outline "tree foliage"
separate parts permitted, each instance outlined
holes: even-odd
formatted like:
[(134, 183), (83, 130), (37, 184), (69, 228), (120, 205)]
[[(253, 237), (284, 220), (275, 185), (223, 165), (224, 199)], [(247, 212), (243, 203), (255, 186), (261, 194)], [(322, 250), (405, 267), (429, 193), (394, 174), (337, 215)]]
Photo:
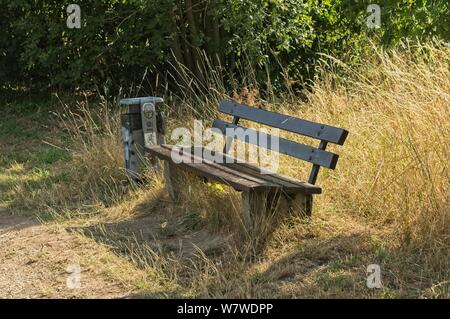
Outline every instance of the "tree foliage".
[(69, 29), (66, 25), (66, 1), (48, 0), (0, 0), (0, 81), (18, 81), (62, 88), (90, 88), (96, 85), (110, 83), (116, 86), (126, 85), (140, 80), (145, 72), (155, 75), (163, 73), (174, 60), (183, 64), (201, 79), (202, 50), (216, 64), (233, 71), (236, 64), (243, 61), (261, 71), (256, 75), (261, 81), (269, 75), (275, 83), (281, 80), (282, 69), (288, 72), (292, 79), (299, 80), (311, 78), (318, 52), (356, 59), (367, 50), (368, 39), (390, 47), (407, 38), (418, 39), (439, 37), (449, 41), (449, 3), (445, 0), (380, 0), (382, 26), (378, 29), (368, 29), (365, 22), (369, 14), (366, 9), (370, 1), (342, 0), (249, 0), (76, 0), (77, 4), (81, 7), (82, 21), (81, 29)]

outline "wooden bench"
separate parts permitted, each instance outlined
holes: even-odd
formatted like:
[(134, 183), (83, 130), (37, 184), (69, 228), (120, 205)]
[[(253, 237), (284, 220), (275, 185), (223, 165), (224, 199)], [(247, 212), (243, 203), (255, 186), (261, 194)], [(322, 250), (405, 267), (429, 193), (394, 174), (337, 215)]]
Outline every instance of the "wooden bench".
[[(245, 225), (251, 228), (255, 226), (256, 216), (260, 215), (262, 210), (269, 211), (276, 201), (283, 199), (289, 210), (298, 208), (308, 215), (312, 213), (312, 195), (321, 193), (321, 188), (315, 185), (320, 167), (335, 169), (339, 156), (325, 150), (328, 143), (343, 145), (348, 134), (346, 130), (252, 107), (227, 100), (223, 100), (219, 107), (220, 112), (234, 117), (229, 123), (218, 119), (214, 121), (213, 126), (226, 136), (225, 146), (221, 154), (212, 152), (213, 158), (200, 157), (196, 154), (204, 154), (194, 147), (187, 149), (176, 150), (184, 160), (182, 163), (176, 164), (171, 157), (174, 145), (154, 145), (146, 148), (150, 155), (155, 156), (165, 161), (165, 172), (166, 186), (172, 199), (178, 200), (182, 185), (178, 179), (180, 170), (186, 170), (210, 180), (230, 186), (237, 190), (242, 192), (242, 216)], [(269, 174), (262, 174), (259, 167), (232, 158), (228, 155), (232, 142), (235, 138), (264, 147), (271, 149), (271, 145), (261, 145), (260, 140), (271, 136), (249, 128), (238, 125), (241, 119), (243, 119), (320, 140), (320, 145), (316, 148), (279, 137), (278, 152), (311, 163), (312, 168), (307, 182), (273, 173)], [(247, 139), (248, 135), (227, 135), (227, 128), (232, 129), (241, 128), (256, 135), (258, 140)], [(218, 162), (217, 158), (224, 159)]]

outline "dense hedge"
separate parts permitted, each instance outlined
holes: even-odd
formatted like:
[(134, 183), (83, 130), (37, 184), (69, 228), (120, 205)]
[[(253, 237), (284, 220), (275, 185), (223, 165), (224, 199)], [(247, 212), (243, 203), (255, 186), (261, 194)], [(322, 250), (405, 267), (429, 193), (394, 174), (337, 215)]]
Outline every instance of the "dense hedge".
[[(310, 77), (319, 51), (343, 57), (356, 59), (368, 49), (368, 38), (387, 46), (394, 45), (404, 38), (427, 38), (435, 36), (448, 40), (450, 35), (449, 24), (449, 5), (447, 0), (411, 0), (405, 1), (383, 0), (376, 1), (382, 8), (382, 28), (369, 30), (366, 26), (367, 6), (371, 1), (341, 0), (211, 0), (78, 0), (74, 1), (0, 0), (0, 80), (4, 81), (62, 88), (90, 88), (96, 85), (110, 83), (117, 87), (140, 81), (145, 71), (149, 74), (164, 73), (175, 58), (201, 78), (198, 67), (203, 59), (200, 49), (213, 58), (213, 62), (231, 70), (242, 60), (260, 70), (256, 77), (263, 79), (269, 74), (275, 84), (282, 79), (280, 73), (282, 65), (294, 80)], [(82, 29), (69, 29), (66, 25), (66, 6), (70, 3), (76, 3), (82, 8)]]

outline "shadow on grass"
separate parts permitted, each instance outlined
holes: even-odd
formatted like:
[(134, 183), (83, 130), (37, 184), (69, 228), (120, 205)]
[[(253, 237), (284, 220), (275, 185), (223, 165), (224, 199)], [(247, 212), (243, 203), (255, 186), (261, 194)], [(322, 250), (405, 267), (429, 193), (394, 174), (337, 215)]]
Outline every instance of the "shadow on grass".
[(180, 258), (189, 258), (201, 252), (210, 255), (220, 254), (227, 242), (227, 238), (219, 234), (212, 233), (197, 214), (186, 212), (182, 207), (168, 202), (164, 189), (157, 196), (150, 201), (143, 202), (135, 207), (130, 218), (119, 222), (105, 223), (84, 227), (69, 228), (68, 230), (78, 232), (112, 248), (115, 252), (130, 258), (136, 257), (143, 258), (143, 262), (152, 263), (142, 255), (151, 255), (153, 252), (164, 255), (176, 256)]
[(308, 238), (301, 241), (294, 251), (271, 263), (265, 271), (254, 274), (251, 279), (255, 289), (264, 292), (260, 297), (269, 297), (268, 294), (283, 298), (307, 298), (328, 297), (349, 298), (359, 296), (363, 296), (369, 292), (366, 286), (366, 266), (372, 263), (380, 263), (384, 261), (371, 258), (374, 254), (374, 248), (370, 244), (370, 238), (369, 234), (338, 235), (328, 239)]
[[(249, 259), (236, 259), (225, 262), (226, 266), (217, 268), (227, 274), (220, 274), (217, 279), (212, 279), (204, 293), (200, 293), (199, 297), (215, 297), (238, 298), (251, 296), (256, 298), (345, 297), (366, 297), (379, 296), (395, 287), (395, 278), (385, 273), (386, 289), (381, 292), (370, 291), (366, 285), (366, 269), (369, 264), (377, 263), (383, 266), (388, 257), (379, 245), (374, 243), (369, 233), (363, 232), (346, 235), (336, 235), (326, 238), (318, 238), (313, 234), (314, 230), (307, 228), (293, 251), (278, 259), (268, 257), (263, 254)], [(172, 267), (179, 267), (179, 275), (183, 288), (190, 288), (189, 278), (193, 275), (184, 273), (191, 271), (194, 263), (194, 271), (204, 271), (201, 266), (203, 260), (199, 255), (203, 256), (214, 264), (226, 260), (231, 245), (236, 248), (236, 244), (231, 238), (216, 232), (211, 232), (205, 223), (194, 213), (185, 211), (183, 207), (169, 202), (163, 189), (157, 196), (135, 207), (132, 217), (123, 221), (68, 229), (82, 234), (109, 248), (115, 253), (130, 260), (143, 270), (148, 267), (170, 272)], [(177, 291), (163, 293), (143, 290), (129, 298), (163, 298), (169, 296), (180, 296)], [(266, 263), (270, 265), (263, 271), (254, 272), (255, 266)], [(203, 277), (198, 272), (198, 278)]]

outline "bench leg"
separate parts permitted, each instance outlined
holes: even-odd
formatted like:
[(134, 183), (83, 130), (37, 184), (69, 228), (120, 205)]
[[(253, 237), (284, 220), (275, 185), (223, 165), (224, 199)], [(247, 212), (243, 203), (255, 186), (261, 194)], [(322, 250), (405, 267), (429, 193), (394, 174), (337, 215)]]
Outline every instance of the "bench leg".
[(164, 169), (165, 185), (170, 197), (174, 202), (178, 202), (180, 200), (180, 196), (182, 189), (182, 185), (186, 185), (182, 182), (182, 178), (181, 174), (180, 169), (176, 167), (176, 165), (167, 161), (164, 161)]
[(289, 213), (292, 215), (296, 215), (301, 214), (301, 216), (305, 216), (310, 217), (312, 213), (312, 210), (313, 198), (311, 194), (304, 194), (299, 193), (295, 194), (285, 195), (287, 199), (289, 208)]
[(258, 192), (250, 190), (242, 192), (242, 207), (241, 212), (245, 231), (255, 245), (255, 247), (261, 245), (273, 229), (276, 224), (277, 215), (280, 208), (279, 206), (281, 197), (280, 194), (275, 194), (264, 192)]
[(266, 194), (264, 193), (260, 193), (252, 191), (243, 191), (242, 194), (242, 213), (243, 223), (247, 231), (252, 232), (254, 226), (255, 218), (259, 215), (263, 214), (265, 209), (264, 204), (266, 200), (265, 198)]

